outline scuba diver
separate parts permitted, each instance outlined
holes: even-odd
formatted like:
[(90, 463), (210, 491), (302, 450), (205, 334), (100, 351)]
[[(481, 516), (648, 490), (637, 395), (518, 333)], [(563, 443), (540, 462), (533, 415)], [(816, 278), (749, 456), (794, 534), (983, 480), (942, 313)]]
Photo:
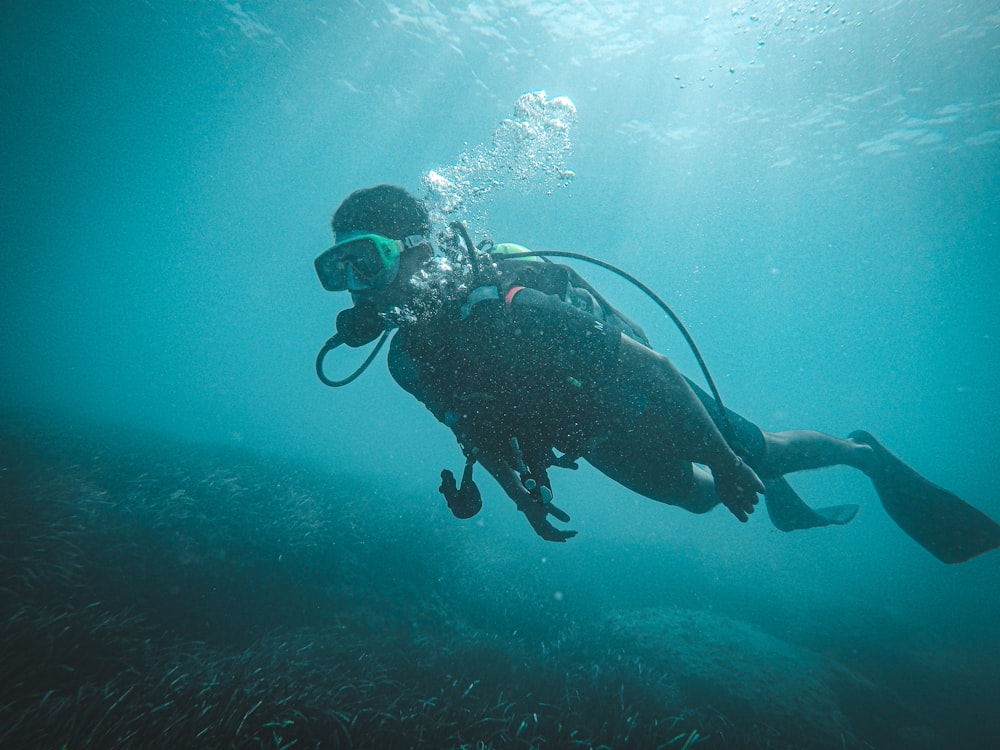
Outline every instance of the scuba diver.
[[(392, 378), (452, 430), (467, 460), (460, 484), (449, 470), (442, 471), (440, 489), (455, 517), (473, 517), (483, 505), (472, 471), (477, 462), (492, 476), (543, 539), (562, 543), (577, 533), (555, 527), (550, 518), (567, 524), (569, 516), (554, 503), (549, 468), (577, 468), (581, 458), (621, 485), (648, 498), (701, 514), (722, 503), (740, 522), (746, 522), (762, 494), (773, 525), (784, 531), (848, 523), (859, 509), (855, 504), (812, 509), (797, 496), (784, 475), (800, 471), (842, 465), (861, 470), (871, 479), (886, 511), (907, 534), (944, 562), (957, 563), (1000, 546), (1000, 525), (956, 496), (925, 479), (862, 430), (842, 439), (809, 430), (767, 432), (725, 406), (695, 345), (675, 315), (639, 281), (602, 261), (566, 252), (535, 253), (511, 244), (476, 246), (461, 222), (433, 239), (427, 207), (402, 187), (380, 185), (352, 192), (336, 210), (332, 222), (336, 244), (314, 260), (316, 271), (325, 290), (350, 293), (354, 304), (337, 315), (337, 331), (319, 352), (316, 372), (327, 386), (347, 385), (369, 365), (394, 329), (387, 361)], [(546, 256), (582, 258), (622, 274), (651, 296), (679, 325), (701, 366), (711, 394), (681, 374), (666, 356), (654, 351), (641, 328), (612, 306), (578, 272)], [(326, 356), (341, 345), (361, 346), (380, 339), (362, 366), (345, 380), (330, 380), (323, 371)]]

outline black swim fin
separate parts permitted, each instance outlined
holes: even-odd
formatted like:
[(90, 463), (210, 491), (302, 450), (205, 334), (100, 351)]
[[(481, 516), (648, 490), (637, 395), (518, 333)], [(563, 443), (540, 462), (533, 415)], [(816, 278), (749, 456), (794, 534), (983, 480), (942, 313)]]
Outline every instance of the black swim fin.
[(879, 469), (871, 477), (884, 508), (901, 529), (940, 560), (950, 564), (962, 562), (1000, 546), (1000, 526), (993, 520), (952, 493), (934, 484), (920, 475), (882, 445), (869, 432), (857, 431), (848, 436), (853, 440), (872, 447), (881, 464)]
[(834, 525), (843, 525), (850, 522), (860, 509), (858, 505), (850, 504), (814, 509), (806, 504), (783, 477), (763, 479), (765, 489), (764, 498), (768, 514), (774, 526), (783, 532)]

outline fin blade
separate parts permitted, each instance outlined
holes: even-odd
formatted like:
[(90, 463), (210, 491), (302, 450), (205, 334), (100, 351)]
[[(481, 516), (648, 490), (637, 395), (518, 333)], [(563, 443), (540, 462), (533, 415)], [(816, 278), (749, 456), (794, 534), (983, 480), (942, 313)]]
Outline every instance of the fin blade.
[(1000, 546), (1000, 526), (992, 519), (954, 494), (926, 479), (883, 446), (869, 432), (857, 431), (850, 435), (851, 439), (871, 446), (882, 463), (882, 469), (871, 477), (883, 506), (888, 514), (903, 531), (941, 561), (950, 564), (963, 562)]
[(783, 476), (764, 480), (765, 488), (765, 507), (774, 526), (784, 532), (835, 525), (843, 525), (851, 521), (859, 511), (859, 506), (850, 504), (814, 509), (805, 504)]

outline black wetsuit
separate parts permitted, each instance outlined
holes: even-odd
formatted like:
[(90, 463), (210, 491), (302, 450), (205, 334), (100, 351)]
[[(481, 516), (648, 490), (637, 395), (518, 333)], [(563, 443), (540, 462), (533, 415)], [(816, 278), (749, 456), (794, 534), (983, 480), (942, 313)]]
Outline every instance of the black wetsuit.
[[(619, 353), (622, 333), (647, 345), (643, 331), (609, 305), (566, 265), (516, 262), (517, 269), (496, 282), (496, 292), (470, 305), (468, 299), (441, 310), (434, 318), (401, 327), (392, 340), (388, 359), (391, 376), (454, 432), (466, 452), (478, 451), (504, 459), (512, 467), (516, 459), (511, 438), (515, 438), (531, 471), (542, 474), (552, 461), (552, 447), (572, 457), (585, 457), (607, 474), (640, 491), (663, 469), (664, 457), (645, 430), (633, 430), (646, 404), (645, 394), (621, 388)], [(758, 428), (735, 413), (727, 412), (733, 428), (730, 443), (752, 465), (763, 453), (763, 438)], [(717, 424), (718, 406), (710, 396), (691, 384)], [(640, 482), (628, 482), (629, 476), (644, 477)]]

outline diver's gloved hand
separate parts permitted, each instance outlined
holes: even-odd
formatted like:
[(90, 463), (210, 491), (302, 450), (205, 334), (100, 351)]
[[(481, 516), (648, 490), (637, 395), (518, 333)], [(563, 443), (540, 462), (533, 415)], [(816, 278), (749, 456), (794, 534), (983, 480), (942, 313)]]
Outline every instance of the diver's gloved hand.
[(559, 542), (564, 542), (578, 534), (576, 530), (562, 530), (555, 527), (547, 520), (547, 516), (551, 515), (563, 522), (570, 522), (570, 516), (551, 504), (542, 504), (532, 499), (523, 504), (519, 504), (519, 509), (524, 513), (532, 527), (539, 536), (548, 541)]
[(737, 457), (732, 463), (726, 463), (720, 466), (710, 466), (713, 476), (716, 493), (723, 503), (740, 522), (746, 522), (759, 500), (758, 494), (764, 494), (764, 485), (753, 469)]

